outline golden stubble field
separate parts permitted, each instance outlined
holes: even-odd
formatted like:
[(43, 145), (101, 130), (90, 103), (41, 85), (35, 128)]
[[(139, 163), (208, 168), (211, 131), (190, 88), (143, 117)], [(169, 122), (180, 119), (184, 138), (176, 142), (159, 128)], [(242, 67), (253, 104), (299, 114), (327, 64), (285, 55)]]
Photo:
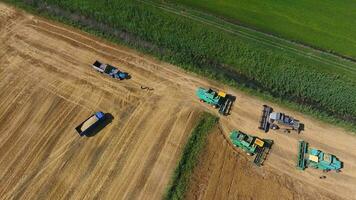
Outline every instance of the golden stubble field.
[[(237, 91), (186, 73), (173, 66), (163, 63), (124, 47), (113, 45), (72, 28), (23, 13), (0, 3), (0, 199), (161, 199), (179, 158), (182, 149), (202, 110), (217, 113), (210, 107), (200, 104), (193, 92), (199, 86), (223, 88), (237, 97), (231, 115), (220, 120), (219, 137), (223, 138), (234, 128), (256, 135), (273, 139), (276, 144), (263, 168), (253, 168), (249, 159), (244, 155), (236, 154), (236, 150), (225, 140), (217, 139), (209, 142), (209, 151), (217, 152), (218, 157), (209, 157), (210, 162), (229, 163), (230, 170), (240, 170), (233, 176), (217, 164), (211, 166), (219, 175), (219, 179), (215, 175), (207, 176), (201, 184), (211, 185), (193, 196), (202, 199), (220, 197), (211, 195), (218, 180), (227, 180), (240, 174), (247, 174), (244, 180), (252, 180), (256, 187), (239, 188), (240, 193), (217, 191), (230, 199), (238, 199), (240, 194), (245, 194), (244, 198), (254, 198), (250, 191), (257, 189), (256, 173), (269, 174), (266, 181), (285, 192), (287, 198), (300, 197), (300, 191), (308, 192), (317, 191), (319, 197), (332, 197), (348, 199), (356, 198), (356, 138), (344, 130), (318, 122), (301, 114), (272, 105), (275, 109), (287, 112), (306, 124), (306, 130), (300, 135), (276, 133), (265, 134), (257, 129), (261, 107), (265, 102)], [(313, 146), (330, 152), (338, 156), (346, 165), (341, 174), (330, 173), (325, 180), (318, 180), (321, 172), (310, 169), (304, 172), (294, 169), (298, 139), (305, 139)], [(114, 121), (93, 137), (79, 137), (74, 128), (94, 112), (99, 110), (113, 115)], [(96, 59), (115, 65), (131, 74), (132, 79), (123, 81), (114, 80), (94, 71), (90, 66)], [(198, 170), (205, 174), (205, 168), (212, 165), (202, 159)], [(152, 91), (142, 90), (140, 86), (151, 87)], [(226, 187), (233, 191), (235, 186), (229, 183)], [(297, 187), (307, 187), (311, 190), (301, 190)], [(240, 166), (251, 166), (246, 169)]]

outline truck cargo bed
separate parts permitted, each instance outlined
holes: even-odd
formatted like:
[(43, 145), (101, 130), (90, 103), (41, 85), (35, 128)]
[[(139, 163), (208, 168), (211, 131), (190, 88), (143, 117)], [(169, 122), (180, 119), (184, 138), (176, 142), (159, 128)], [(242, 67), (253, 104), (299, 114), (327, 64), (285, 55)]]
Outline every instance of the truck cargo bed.
[(74, 129), (79, 133), (80, 137), (81, 136), (85, 135), (91, 132), (92, 130), (93, 129), (103, 121), (104, 121), (105, 117), (104, 113), (100, 112), (98, 112), (92, 115), (79, 125)]

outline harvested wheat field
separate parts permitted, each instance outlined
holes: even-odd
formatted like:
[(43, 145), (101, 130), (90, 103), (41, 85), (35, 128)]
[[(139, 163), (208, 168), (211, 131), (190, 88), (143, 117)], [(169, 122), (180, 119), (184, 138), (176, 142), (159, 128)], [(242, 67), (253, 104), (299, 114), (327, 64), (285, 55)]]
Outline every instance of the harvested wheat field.
[(250, 199), (262, 199), (266, 200), (285, 199), (323, 199), (327, 200), (338, 199), (337, 196), (320, 191), (317, 188), (304, 185), (302, 181), (296, 180), (275, 170), (263, 169), (256, 166), (247, 158), (245, 154), (240, 151), (231, 151), (232, 146), (228, 143), (220, 130), (217, 130), (209, 135), (207, 145), (200, 157), (199, 161), (199, 165), (194, 171), (191, 181), (191, 186), (187, 193), (187, 199), (239, 199), (243, 200)]
[[(8, 14), (1, 19), (0, 82), (0, 133), (0, 199), (90, 199), (94, 198), (107, 199), (158, 199), (164, 191), (175, 166), (181, 150), (199, 114), (196, 109), (183, 105), (186, 103), (174, 101), (176, 86), (173, 82), (155, 75), (145, 70), (121, 61), (123, 57), (130, 58), (117, 50), (108, 48), (95, 51), (95, 43), (65, 29), (34, 21), (28, 17), (1, 6), (1, 14), (5, 10)], [(79, 137), (74, 128), (95, 111), (110, 113), (114, 118), (111, 123), (93, 137)], [(103, 60), (112, 63), (125, 65), (125, 69), (135, 77), (131, 80), (119, 82), (94, 71), (89, 65), (96, 59)], [(156, 83), (154, 92), (140, 89), (140, 84)], [(163, 95), (167, 87), (172, 89), (169, 95)], [(118, 60), (115, 54), (120, 55)]]
[[(196, 177), (217, 166), (208, 162), (226, 163), (214, 173), (219, 173), (219, 179), (213, 174), (195, 182), (203, 181), (208, 184), (207, 189), (189, 196), (203, 199), (223, 196), (232, 199), (253, 199), (261, 196), (255, 190), (268, 191), (259, 187), (270, 185), (268, 192), (273, 194), (271, 198), (277, 197), (280, 191), (279, 187), (284, 187), (282, 195), (287, 199), (311, 196), (317, 190), (318, 197), (348, 199), (356, 199), (356, 173), (356, 138), (342, 129), (327, 125), (295, 112), (288, 111), (275, 105), (273, 107), (291, 114), (305, 123), (306, 129), (301, 135), (274, 133), (266, 135), (257, 129), (261, 106), (266, 103), (248, 95), (199, 78), (184, 72), (173, 66), (163, 63), (124, 47), (113, 45), (70, 27), (48, 21), (16, 10), (0, 3), (0, 199), (160, 199), (164, 193), (178, 160), (182, 149), (202, 110), (217, 113), (213, 108), (199, 103), (194, 94), (195, 88), (199, 86), (223, 88), (237, 97), (231, 115), (220, 120), (221, 134), (215, 133), (217, 142), (210, 138), (207, 152), (216, 152), (217, 157), (210, 153), (211, 161), (201, 160)], [(311, 145), (333, 153), (343, 161), (345, 167), (340, 174), (332, 173), (323, 180), (319, 180), (320, 171), (309, 169), (303, 172), (294, 169), (298, 139), (306, 139)], [(273, 138), (275, 145), (264, 167), (258, 168), (252, 166), (249, 159), (231, 146), (228, 141), (222, 139), (234, 128), (263, 137)], [(96, 111), (102, 111), (113, 116), (112, 122), (101, 131), (91, 137), (80, 137), (74, 128)], [(129, 73), (132, 79), (119, 81), (98, 73), (89, 66), (96, 60), (112, 64)], [(215, 190), (217, 180), (232, 181), (231, 187), (219, 190), (220, 194), (212, 195), (210, 191)], [(250, 181), (254, 186), (238, 189), (239, 180)], [(143, 90), (140, 86), (153, 88), (153, 90)]]

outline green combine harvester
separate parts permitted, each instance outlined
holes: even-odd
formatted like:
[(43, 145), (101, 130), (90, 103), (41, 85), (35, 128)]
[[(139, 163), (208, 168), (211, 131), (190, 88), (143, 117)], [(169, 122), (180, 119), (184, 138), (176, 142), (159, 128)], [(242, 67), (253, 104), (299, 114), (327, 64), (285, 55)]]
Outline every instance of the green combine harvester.
[(336, 156), (329, 154), (317, 149), (312, 148), (308, 148), (308, 143), (304, 141), (299, 141), (299, 148), (298, 159), (297, 168), (303, 170), (308, 167), (312, 167), (313, 168), (322, 170), (326, 172), (333, 170), (337, 172), (340, 172), (342, 167), (342, 162), (339, 161), (336, 157)]
[(212, 89), (206, 89), (199, 87), (196, 92), (196, 94), (200, 100), (202, 102), (203, 102), (207, 103), (211, 105), (215, 108), (219, 108), (219, 113), (223, 115), (228, 115), (230, 111), (232, 105), (235, 99), (232, 95), (227, 94), (224, 92), (217, 92)]
[(270, 150), (273, 143), (273, 140), (263, 139), (243, 133), (237, 130), (233, 130), (230, 134), (230, 139), (233, 145), (241, 149), (251, 156), (256, 155), (254, 161), (254, 162), (257, 166), (261, 166), (266, 158), (269, 151)]

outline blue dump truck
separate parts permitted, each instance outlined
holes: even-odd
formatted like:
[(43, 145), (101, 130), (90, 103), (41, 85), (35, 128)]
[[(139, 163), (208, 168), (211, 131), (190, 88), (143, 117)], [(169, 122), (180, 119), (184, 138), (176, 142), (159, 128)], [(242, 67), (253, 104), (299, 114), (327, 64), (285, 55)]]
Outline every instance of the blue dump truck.
[(128, 79), (130, 78), (129, 74), (125, 72), (123, 72), (119, 70), (115, 67), (111, 65), (102, 63), (99, 61), (95, 61), (92, 66), (94, 69), (101, 73), (103, 73), (107, 75), (112, 77), (113, 78), (121, 80)]
[(78, 126), (75, 128), (77, 132), (78, 132), (80, 136), (88, 135), (92, 133), (100, 124), (104, 123), (105, 119), (105, 115), (104, 113), (99, 111), (92, 115), (83, 122)]

